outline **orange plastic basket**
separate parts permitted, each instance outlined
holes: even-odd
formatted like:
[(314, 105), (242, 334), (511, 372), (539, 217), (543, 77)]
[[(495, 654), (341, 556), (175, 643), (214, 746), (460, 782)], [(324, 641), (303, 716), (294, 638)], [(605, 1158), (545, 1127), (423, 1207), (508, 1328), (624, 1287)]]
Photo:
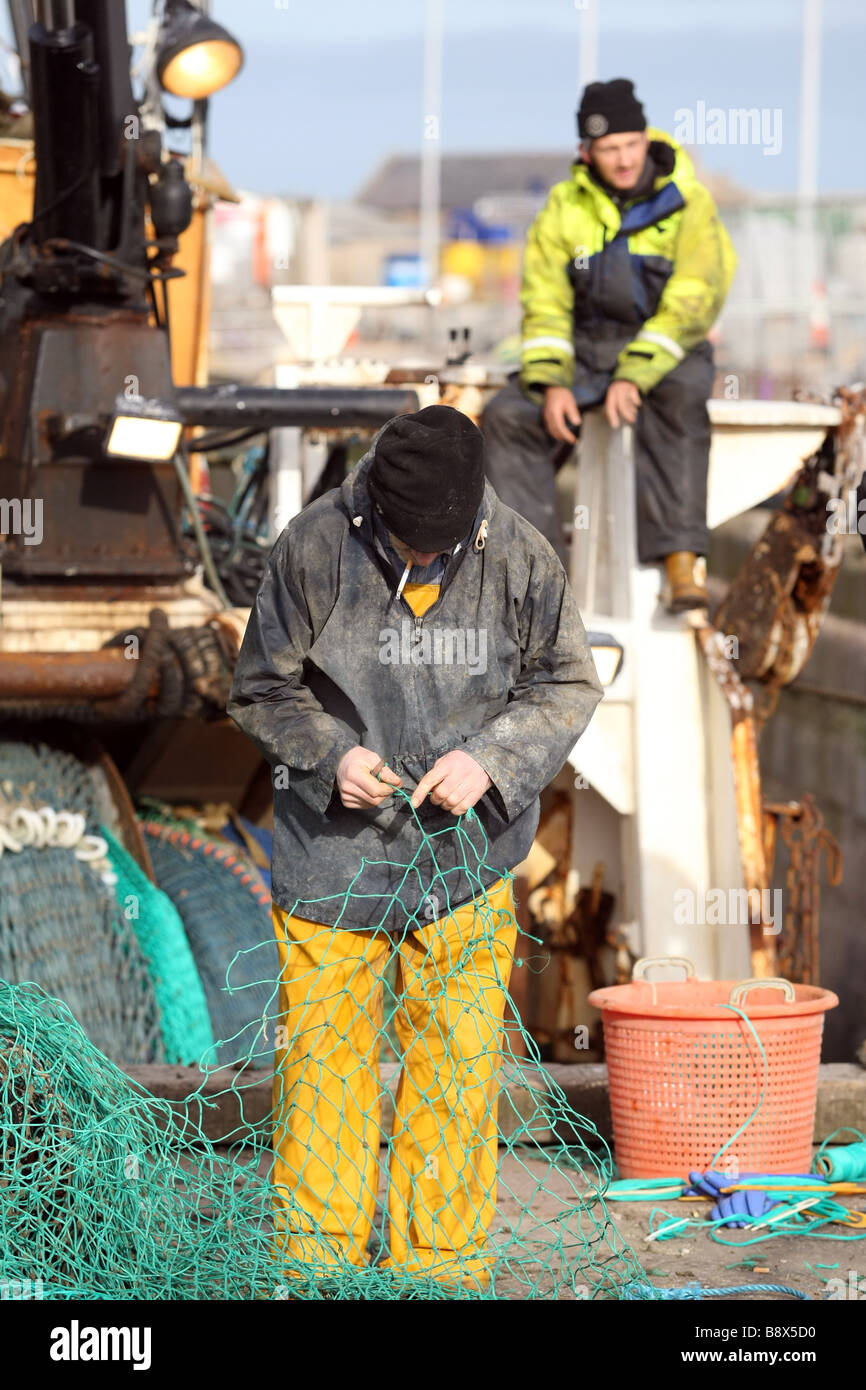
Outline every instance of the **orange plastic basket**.
[[(588, 1001), (602, 1011), (617, 1168), (623, 1178), (686, 1176), (691, 1169), (705, 1170), (764, 1098), (758, 1113), (719, 1158), (718, 1166), (727, 1170), (798, 1173), (810, 1170), (824, 1012), (840, 1002), (832, 991), (776, 979), (737, 981), (698, 981), (692, 962), (680, 957), (638, 960), (631, 984), (594, 990)], [(687, 980), (656, 982), (644, 978), (647, 967), (675, 963), (686, 968)], [(747, 1023), (727, 1005), (734, 1004), (748, 1019), (763, 1048), (767, 1063)]]

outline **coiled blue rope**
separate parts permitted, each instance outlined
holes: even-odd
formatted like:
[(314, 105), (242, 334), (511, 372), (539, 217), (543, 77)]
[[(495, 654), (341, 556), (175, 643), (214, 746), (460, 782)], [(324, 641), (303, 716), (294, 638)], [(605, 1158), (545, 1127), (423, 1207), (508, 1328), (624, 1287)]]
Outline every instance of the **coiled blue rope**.
[(668, 1300), (700, 1300), (712, 1297), (726, 1298), (738, 1294), (761, 1293), (782, 1293), (799, 1300), (811, 1301), (809, 1295), (790, 1286), (778, 1284), (746, 1284), (715, 1288), (704, 1288), (696, 1280), (681, 1287), (659, 1287), (648, 1284), (631, 1285), (624, 1289), (622, 1296), (624, 1300), (639, 1300), (657, 1298)]

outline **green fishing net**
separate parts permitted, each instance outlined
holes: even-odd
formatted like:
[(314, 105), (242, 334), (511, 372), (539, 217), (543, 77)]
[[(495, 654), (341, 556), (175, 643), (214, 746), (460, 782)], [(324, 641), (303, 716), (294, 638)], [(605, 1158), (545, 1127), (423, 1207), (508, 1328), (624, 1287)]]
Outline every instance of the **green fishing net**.
[[(595, 1127), (576, 1113), (539, 1061), (537, 1047), (518, 1021), (506, 988), (511, 965), (531, 939), (518, 933), (509, 894), (485, 861), (487, 840), (473, 811), (431, 836), (419, 825), (418, 864), (433, 865), (423, 908), (395, 930), (356, 932), (274, 912), (278, 938), (283, 937), (280, 980), (263, 973), (271, 998), (263, 1016), (201, 1056), (201, 1082), (182, 1103), (156, 1098), (96, 1049), (65, 1005), (35, 985), (0, 983), (0, 1281), (37, 1288), (48, 1299), (579, 1299), (655, 1297), (632, 1249), (619, 1237), (605, 1202), (611, 1156)], [(451, 907), (447, 874), (437, 871), (436, 840), (444, 834), (457, 836), (464, 870), (477, 890), (474, 907)], [(244, 954), (243, 989), (256, 979), (254, 957), (273, 962), (273, 937)], [(235, 1066), (216, 1068), (213, 1058), (231, 1041)], [(230, 992), (236, 957), (225, 969)]]
[[(37, 980), (50, 994), (63, 997), (95, 1046), (118, 1062), (145, 1063), (165, 1058), (159, 1005), (150, 964), (136, 930), (112, 888), (92, 864), (79, 860), (71, 848), (54, 843), (28, 843), (16, 850), (0, 842), (0, 978), (14, 984)], [(83, 762), (72, 753), (37, 740), (0, 738), (0, 820), (6, 822), (19, 807), (47, 807), (50, 813), (72, 811), (85, 817), (87, 832), (98, 833), (102, 807), (99, 793)]]

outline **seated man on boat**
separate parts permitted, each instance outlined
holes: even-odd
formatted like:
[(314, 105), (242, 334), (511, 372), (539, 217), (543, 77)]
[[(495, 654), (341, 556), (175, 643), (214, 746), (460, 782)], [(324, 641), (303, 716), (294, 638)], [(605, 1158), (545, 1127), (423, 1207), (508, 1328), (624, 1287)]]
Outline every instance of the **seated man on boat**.
[(670, 610), (705, 606), (706, 498), (710, 427), (706, 403), (714, 382), (713, 351), (706, 335), (719, 314), (734, 273), (736, 257), (709, 191), (698, 181), (687, 153), (665, 131), (649, 128), (630, 80), (590, 83), (578, 108), (579, 154), (570, 178), (555, 185), (530, 229), (524, 259), (521, 369), (487, 406), (482, 421), (487, 447), (487, 474), (502, 499), (538, 527), (565, 561), (562, 532), (557, 518), (554, 478), (578, 436), (583, 411), (602, 404), (611, 426), (633, 425), (637, 505), (638, 556), (641, 563), (665, 562)]

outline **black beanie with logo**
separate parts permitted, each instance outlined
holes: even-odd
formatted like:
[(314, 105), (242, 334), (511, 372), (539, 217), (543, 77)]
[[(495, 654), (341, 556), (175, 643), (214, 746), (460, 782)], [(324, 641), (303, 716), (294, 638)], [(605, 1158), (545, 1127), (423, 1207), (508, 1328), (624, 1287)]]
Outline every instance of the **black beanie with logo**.
[(645, 130), (647, 125), (643, 107), (635, 95), (633, 82), (623, 77), (606, 82), (596, 82), (588, 84), (583, 93), (577, 115), (578, 134), (582, 140), (590, 140), (613, 134)]
[(412, 549), (427, 553), (450, 550), (467, 535), (481, 503), (484, 487), (484, 447), (482, 433), (466, 415), (451, 406), (433, 405), (414, 413), (397, 416), (385, 427), (376, 444), (368, 478), (369, 491), (390, 531)]

